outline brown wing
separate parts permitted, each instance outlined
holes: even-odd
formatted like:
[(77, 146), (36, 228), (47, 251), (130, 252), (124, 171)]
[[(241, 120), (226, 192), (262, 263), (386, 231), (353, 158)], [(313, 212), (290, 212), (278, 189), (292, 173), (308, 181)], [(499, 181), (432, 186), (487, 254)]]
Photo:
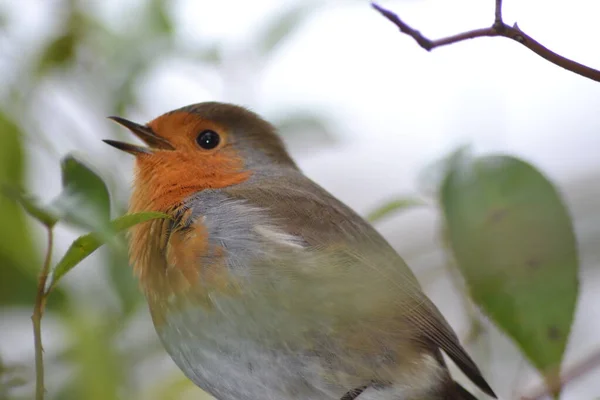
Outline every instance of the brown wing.
[[(390, 295), (395, 297), (394, 303), (408, 309), (402, 312), (403, 317), (412, 323), (410, 329), (417, 340), (429, 348), (438, 348), (446, 352), (462, 371), (484, 392), (495, 397), (492, 390), (483, 378), (478, 368), (460, 344), (458, 338), (437, 308), (423, 293), (413, 273), (383, 237), (361, 217), (319, 186), (297, 171), (290, 175), (254, 181), (226, 189), (229, 195), (266, 209), (289, 233), (300, 237), (311, 246), (319, 247), (351, 249), (354, 265), (362, 265), (356, 276), (368, 276), (369, 272), (364, 272), (365, 268), (371, 269), (373, 274), (389, 274), (391, 284), (398, 283)], [(383, 292), (379, 297), (387, 295)]]

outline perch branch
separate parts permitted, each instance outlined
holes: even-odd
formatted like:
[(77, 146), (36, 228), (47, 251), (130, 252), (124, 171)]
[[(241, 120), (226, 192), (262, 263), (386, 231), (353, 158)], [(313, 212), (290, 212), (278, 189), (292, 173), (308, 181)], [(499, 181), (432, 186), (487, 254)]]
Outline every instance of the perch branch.
[(400, 19), (397, 15), (373, 2), (371, 6), (398, 27), (401, 32), (413, 38), (425, 50), (430, 51), (435, 48), (471, 39), (482, 37), (504, 37), (512, 39), (523, 45), (535, 53), (552, 63), (565, 69), (595, 81), (600, 82), (600, 71), (574, 61), (553, 52), (522, 31), (515, 22), (512, 27), (504, 23), (502, 19), (502, 0), (495, 0), (496, 4), (494, 24), (490, 27), (477, 29), (461, 33), (440, 39), (432, 40), (422, 35), (419, 31), (414, 29)]
[(34, 339), (35, 355), (36, 385), (36, 400), (43, 400), (45, 392), (44, 381), (43, 350), (41, 334), (41, 320), (45, 309), (46, 297), (45, 289), (49, 271), (52, 256), (53, 240), (53, 231), (51, 227), (47, 227), (47, 250), (45, 260), (42, 269), (39, 274), (36, 298), (32, 318)]

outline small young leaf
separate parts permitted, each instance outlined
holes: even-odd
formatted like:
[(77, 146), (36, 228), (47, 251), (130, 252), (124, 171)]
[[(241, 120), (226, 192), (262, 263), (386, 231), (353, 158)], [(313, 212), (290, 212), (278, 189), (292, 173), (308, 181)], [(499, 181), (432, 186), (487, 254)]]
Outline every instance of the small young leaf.
[[(49, 287), (51, 291), (63, 276), (102, 245), (106, 242), (105, 236), (95, 232), (81, 236), (75, 240), (69, 248), (63, 257), (54, 268)], [(154, 219), (165, 218), (170, 218), (165, 214), (157, 212), (141, 212), (143, 213), (128, 214), (111, 221), (110, 227), (114, 235), (140, 223), (146, 222)]]
[(83, 162), (71, 155), (67, 155), (61, 162), (63, 190), (59, 196), (51, 203), (50, 208), (61, 220), (99, 233), (106, 233), (110, 219), (110, 200), (107, 187), (102, 178)]
[(372, 211), (367, 215), (367, 219), (371, 222), (377, 222), (389, 216), (394, 213), (408, 210), (418, 206), (423, 206), (428, 204), (424, 200), (414, 197), (406, 197), (393, 200), (383, 205)]
[(447, 226), (448, 238), (458, 266), (466, 281), (473, 299), (489, 316), (502, 329), (514, 340), (529, 360), (550, 380), (554, 379), (551, 374), (559, 369), (573, 320), (578, 291), (578, 257), (573, 225), (563, 201), (551, 182), (532, 166), (518, 159), (507, 156), (487, 156), (457, 166), (449, 172), (442, 186), (441, 201)]

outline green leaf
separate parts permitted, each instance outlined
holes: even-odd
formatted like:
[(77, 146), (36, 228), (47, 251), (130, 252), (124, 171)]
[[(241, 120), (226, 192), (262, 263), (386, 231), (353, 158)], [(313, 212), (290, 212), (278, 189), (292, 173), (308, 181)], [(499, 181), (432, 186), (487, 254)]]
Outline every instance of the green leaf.
[(106, 233), (110, 219), (110, 201), (108, 189), (101, 177), (82, 161), (69, 154), (61, 161), (63, 192), (50, 204), (50, 209), (64, 221), (71, 224), (102, 233)]
[[(35, 244), (23, 208), (4, 193), (0, 193), (0, 306), (33, 306), (37, 285), (37, 276), (42, 264), (38, 249)], [(19, 193), (23, 184), (25, 160), (22, 141), (23, 137), (18, 126), (0, 112), (0, 187), (8, 188), (10, 193)], [(49, 309), (61, 308), (66, 299), (62, 291), (58, 291), (48, 304)]]
[(576, 240), (571, 219), (559, 194), (550, 181), (531, 165), (510, 156), (488, 156), (458, 165), (450, 171), (442, 186), (441, 201), (447, 226), (448, 238), (458, 266), (466, 281), (473, 299), (517, 344), (529, 360), (551, 381), (559, 370), (573, 320), (578, 291), (578, 258)]
[(428, 205), (424, 200), (414, 197), (404, 197), (388, 202), (372, 211), (367, 215), (367, 219), (371, 222), (377, 222), (383, 219), (388, 217), (392, 214), (399, 212), (406, 211), (415, 207)]
[[(73, 242), (63, 257), (54, 268), (49, 287), (51, 291), (63, 276), (102, 245), (106, 242), (105, 236), (96, 232), (81, 236)], [(160, 218), (170, 218), (168, 215), (157, 212), (141, 212), (143, 213), (128, 214), (111, 221), (110, 228), (114, 235), (137, 224)]]

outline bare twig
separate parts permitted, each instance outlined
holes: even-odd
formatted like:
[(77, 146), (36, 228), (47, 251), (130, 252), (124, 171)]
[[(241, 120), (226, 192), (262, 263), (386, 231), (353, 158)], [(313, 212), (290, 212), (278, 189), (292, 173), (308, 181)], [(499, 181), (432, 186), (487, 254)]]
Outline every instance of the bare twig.
[(47, 227), (47, 250), (45, 260), (42, 269), (39, 274), (37, 291), (33, 313), (32, 317), (34, 338), (35, 354), (36, 384), (36, 400), (43, 400), (45, 392), (44, 383), (43, 348), (41, 334), (41, 319), (44, 312), (46, 301), (45, 287), (48, 276), (52, 256), (53, 240), (53, 232), (52, 227)]
[(499, 28), (503, 26), (504, 24), (502, 17), (502, 0), (495, 0), (495, 17), (494, 26), (495, 28)]
[(600, 350), (597, 350), (585, 359), (569, 369), (549, 387), (543, 385), (532, 393), (526, 396), (522, 396), (520, 400), (539, 400), (558, 392), (568, 384), (577, 379), (585, 375), (595, 369), (600, 367)]
[(548, 49), (535, 40), (520, 29), (516, 23), (512, 27), (505, 24), (502, 19), (502, 0), (495, 0), (496, 4), (494, 24), (490, 27), (468, 31), (444, 38), (433, 40), (427, 38), (404, 22), (394, 13), (374, 3), (371, 6), (398, 27), (400, 31), (412, 37), (425, 50), (430, 51), (435, 48), (451, 44), (470, 39), (482, 37), (504, 37), (512, 39), (520, 43), (535, 53), (554, 64), (577, 74), (595, 81), (600, 82), (600, 71), (566, 58)]

